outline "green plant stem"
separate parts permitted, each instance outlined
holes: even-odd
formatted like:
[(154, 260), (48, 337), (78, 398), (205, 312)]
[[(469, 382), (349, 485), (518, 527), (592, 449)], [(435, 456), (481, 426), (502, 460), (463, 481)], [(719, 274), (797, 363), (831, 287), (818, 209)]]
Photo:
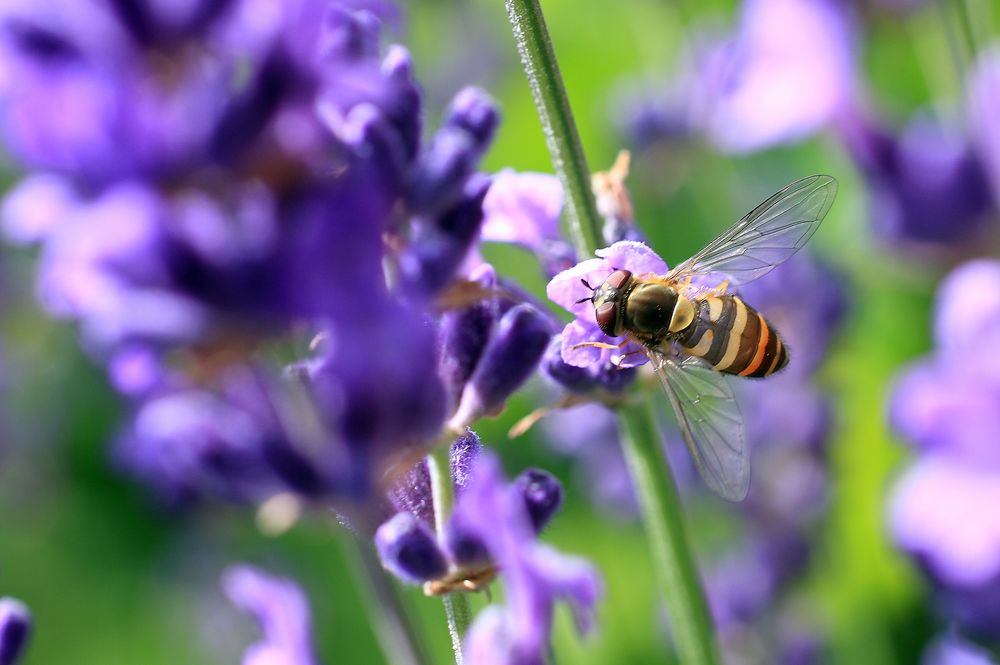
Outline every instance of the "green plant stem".
[(589, 257), (601, 244), (596, 206), (592, 193), (589, 171), (538, 0), (506, 0), (506, 6), (523, 67), (526, 73), (555, 171), (565, 191), (565, 209), (569, 232), (580, 257)]
[(958, 21), (965, 44), (970, 63), (975, 61), (977, 50), (977, 44), (966, 0), (954, 0), (955, 10), (958, 16)]
[(360, 589), (365, 599), (371, 622), (387, 660), (395, 665), (430, 665), (432, 661), (409, 618), (396, 589), (378, 560), (369, 542), (364, 542), (356, 535), (338, 526), (338, 533), (342, 533), (340, 538), (345, 556), (357, 572), (357, 577), (361, 580)]
[[(642, 507), (646, 532), (660, 585), (670, 613), (681, 661), (687, 665), (714, 665), (719, 662), (718, 651), (696, 565), (685, 533), (682, 509), (652, 414), (644, 400), (640, 404), (623, 407), (619, 415), (623, 441), (631, 475)], [(590, 176), (538, 0), (506, 0), (506, 6), (523, 65), (539, 115), (554, 167), (567, 195), (567, 214), (571, 239), (582, 257), (590, 256), (599, 245), (600, 224), (591, 188)]]
[(619, 427), (629, 470), (639, 498), (644, 522), (651, 545), (655, 571), (667, 606), (680, 661), (686, 665), (714, 664), (720, 662), (712, 625), (694, 557), (690, 548), (683, 519), (683, 509), (665, 457), (662, 444), (648, 400), (642, 399), (619, 409)]
[[(454, 499), (450, 468), (450, 450), (448, 445), (439, 445), (427, 458), (427, 462), (431, 481), (435, 520), (435, 527), (438, 534), (442, 534), (452, 509)], [(465, 661), (462, 648), (462, 642), (471, 620), (471, 613), (467, 596), (463, 593), (448, 593), (442, 597), (447, 618), (449, 635), (451, 640), (456, 665), (464, 665)]]

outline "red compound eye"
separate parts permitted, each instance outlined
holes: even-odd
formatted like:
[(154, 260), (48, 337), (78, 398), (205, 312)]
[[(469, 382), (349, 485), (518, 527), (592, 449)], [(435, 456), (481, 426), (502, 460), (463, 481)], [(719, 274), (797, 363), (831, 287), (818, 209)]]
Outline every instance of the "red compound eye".
[(617, 270), (608, 278), (606, 282), (608, 286), (614, 289), (621, 289), (627, 282), (630, 278), (632, 274), (630, 271), (624, 270)]
[(616, 324), (616, 311), (617, 305), (613, 303), (605, 303), (598, 307), (595, 311), (596, 322), (603, 332), (610, 336), (616, 336), (615, 330)]

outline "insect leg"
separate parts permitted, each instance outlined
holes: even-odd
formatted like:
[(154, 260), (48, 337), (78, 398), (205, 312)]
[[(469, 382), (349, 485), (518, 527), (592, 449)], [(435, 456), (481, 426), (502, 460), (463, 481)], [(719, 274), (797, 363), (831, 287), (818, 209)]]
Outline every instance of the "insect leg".
[(626, 339), (626, 340), (618, 344), (614, 344), (592, 341), (582, 342), (574, 345), (570, 348), (575, 350), (576, 349), (584, 347), (592, 347), (604, 349), (619, 349), (625, 346), (630, 341)]

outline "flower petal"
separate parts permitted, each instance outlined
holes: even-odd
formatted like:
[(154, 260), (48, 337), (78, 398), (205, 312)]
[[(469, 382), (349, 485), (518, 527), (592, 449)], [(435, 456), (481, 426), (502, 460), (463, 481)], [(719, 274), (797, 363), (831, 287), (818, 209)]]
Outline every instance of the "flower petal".
[(483, 204), (484, 221), (482, 228), (482, 240), (520, 244), (536, 252), (542, 251), (545, 241), (560, 238), (558, 222), (563, 206), (563, 192), (557, 176), (540, 173), (518, 173), (508, 169), (497, 174)]
[(587, 300), (578, 304), (577, 300), (588, 298), (593, 294), (580, 280), (585, 280), (596, 288), (611, 274), (612, 270), (604, 260), (595, 258), (583, 261), (575, 266), (559, 273), (551, 279), (547, 286), (546, 291), (548, 298), (579, 318), (588, 319), (593, 319), (593, 305)]
[(668, 270), (668, 266), (650, 247), (643, 243), (635, 241), (619, 241), (607, 248), (599, 250), (595, 253), (606, 261), (611, 271), (618, 269), (626, 269), (638, 275), (651, 273), (659, 275), (665, 274)]
[(595, 323), (577, 319), (567, 324), (562, 333), (562, 359), (566, 364), (578, 367), (587, 367), (598, 364), (614, 364), (624, 368), (636, 367), (648, 363), (648, 357), (639, 344), (630, 341), (619, 349), (604, 349), (591, 346), (573, 347), (585, 342), (597, 342), (615, 344), (620, 343), (619, 339), (606, 336)]

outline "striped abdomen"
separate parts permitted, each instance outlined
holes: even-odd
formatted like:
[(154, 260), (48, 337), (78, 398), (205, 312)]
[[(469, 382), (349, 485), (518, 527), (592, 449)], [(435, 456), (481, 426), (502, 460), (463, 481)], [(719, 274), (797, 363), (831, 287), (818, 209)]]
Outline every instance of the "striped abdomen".
[(694, 301), (696, 312), (695, 320), (680, 335), (678, 340), (682, 348), (689, 354), (703, 358), (721, 372), (750, 377), (765, 377), (783, 368), (787, 363), (787, 352), (779, 335), (757, 311), (735, 296), (708, 297)]

